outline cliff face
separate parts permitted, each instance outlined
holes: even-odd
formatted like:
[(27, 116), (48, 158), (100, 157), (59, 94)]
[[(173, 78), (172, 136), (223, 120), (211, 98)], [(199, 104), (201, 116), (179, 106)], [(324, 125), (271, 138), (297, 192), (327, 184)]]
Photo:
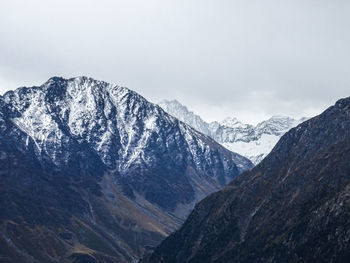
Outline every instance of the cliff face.
[(211, 139), (169, 115), (160, 108), (129, 89), (84, 77), (68, 79), (54, 77), (40, 87), (22, 88), (8, 92), (0, 99), (0, 257), (7, 262), (134, 262), (150, 247), (154, 246), (181, 224), (195, 203), (210, 193), (223, 187), (241, 172), (253, 166), (249, 160), (224, 148)]
[(350, 97), (339, 101), (320, 115), (305, 122), (285, 134), (267, 157), (251, 171), (243, 173), (224, 189), (211, 195), (199, 203), (181, 228), (166, 239), (145, 262), (304, 262), (348, 262), (350, 258), (350, 113)]

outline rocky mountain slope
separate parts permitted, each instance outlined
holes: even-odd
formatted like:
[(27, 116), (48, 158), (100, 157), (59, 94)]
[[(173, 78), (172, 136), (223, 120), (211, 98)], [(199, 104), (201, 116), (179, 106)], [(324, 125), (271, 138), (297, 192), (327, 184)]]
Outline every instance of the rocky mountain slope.
[(197, 115), (190, 111), (184, 106), (176, 100), (165, 100), (158, 103), (164, 110), (173, 116), (193, 127), (199, 131), (211, 137), (228, 149), (232, 151), (240, 154), (251, 160), (254, 164), (258, 164), (272, 149), (284, 133), (307, 119), (303, 118), (299, 120), (284, 116), (274, 116), (254, 126), (249, 124), (244, 124), (235, 118), (229, 117), (220, 122), (215, 121), (215, 122), (208, 123), (204, 121)]
[(154, 246), (167, 235), (181, 224), (195, 203), (210, 193), (219, 190), (241, 172), (252, 167), (252, 163), (245, 158), (227, 150), (213, 140), (169, 115), (160, 108), (129, 89), (84, 77), (68, 79), (53, 77), (42, 86), (29, 88), (23, 87), (0, 96), (0, 262), (135, 262), (147, 248)]
[(350, 97), (339, 101), (320, 115), (305, 122), (285, 134), (267, 157), (253, 169), (239, 176), (223, 190), (211, 195), (199, 203), (181, 228), (166, 239), (145, 262), (189, 262), (193, 263), (222, 262), (349, 262), (350, 256)]

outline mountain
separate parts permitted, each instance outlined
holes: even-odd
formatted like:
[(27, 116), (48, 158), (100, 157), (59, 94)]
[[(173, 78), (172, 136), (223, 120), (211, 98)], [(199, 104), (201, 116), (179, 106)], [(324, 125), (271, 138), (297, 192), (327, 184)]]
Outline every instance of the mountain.
[(165, 100), (158, 103), (165, 111), (199, 131), (211, 137), (228, 149), (232, 151), (240, 154), (251, 160), (254, 164), (258, 164), (272, 149), (284, 133), (307, 119), (305, 118), (297, 120), (284, 116), (274, 116), (267, 120), (260, 123), (255, 126), (248, 124), (244, 124), (237, 119), (232, 117), (229, 117), (220, 122), (215, 121), (215, 122), (208, 123), (204, 121), (197, 115), (190, 111), (184, 106), (176, 100)]
[(85, 77), (67, 79), (54, 77), (41, 86), (28, 88), (23, 87), (0, 96), (0, 262), (135, 262), (144, 252), (157, 244), (179, 226), (197, 201), (228, 184), (239, 173), (252, 167), (252, 163), (245, 158), (227, 150), (213, 140), (166, 113), (160, 107), (149, 102), (141, 96), (126, 88)]
[(176, 100), (164, 100), (158, 103), (158, 105), (164, 110), (173, 116), (177, 118), (183, 122), (189, 125), (195, 129), (205, 134), (210, 136), (210, 133), (209, 124), (202, 120), (201, 117), (188, 110), (188, 108)]
[(349, 262), (350, 258), (350, 111), (350, 97), (341, 100), (321, 114), (292, 129), (283, 136), (268, 156), (258, 165), (250, 171), (243, 173), (222, 190), (209, 196), (198, 204), (180, 229), (169, 236), (145, 262), (189, 262), (193, 263), (200, 262), (238, 262), (242, 263), (255, 262)]
[(211, 124), (211, 134), (210, 136), (227, 148), (232, 151), (239, 153), (248, 158), (255, 164), (258, 164), (271, 151), (278, 141), (280, 137), (293, 127), (294, 127), (307, 119), (304, 118), (297, 120), (284, 116), (274, 116), (269, 119), (262, 122), (254, 126), (248, 124), (244, 124), (235, 119), (228, 118), (218, 124)]

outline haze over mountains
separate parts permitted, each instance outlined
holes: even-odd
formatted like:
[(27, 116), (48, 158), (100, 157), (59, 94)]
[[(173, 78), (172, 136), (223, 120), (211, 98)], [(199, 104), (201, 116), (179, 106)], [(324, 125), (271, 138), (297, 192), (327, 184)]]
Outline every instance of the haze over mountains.
[(84, 77), (67, 79), (54, 77), (41, 86), (27, 88), (23, 87), (0, 96), (0, 258), (6, 262), (134, 262), (149, 248), (158, 244), (161, 240), (182, 223), (196, 202), (209, 194), (222, 188), (243, 171), (252, 168), (253, 164), (247, 159), (226, 149), (212, 139), (175, 118), (129, 89)]
[(261, 122), (255, 126), (241, 122), (236, 118), (232, 117), (228, 117), (222, 121), (216, 121), (209, 123), (205, 122), (201, 117), (188, 110), (187, 107), (176, 100), (164, 100), (158, 103), (165, 111), (191, 126), (197, 130), (211, 137), (218, 142), (231, 151), (236, 152), (251, 160), (254, 164), (258, 164), (272, 149), (278, 141), (281, 136), (293, 127), (294, 127), (307, 119), (305, 118), (298, 120), (285, 116), (274, 116), (267, 120)]
[(265, 262), (349, 262), (350, 257), (350, 98), (340, 100), (321, 114), (292, 129), (284, 135), (271, 152), (262, 162), (250, 171), (243, 173), (222, 190), (209, 196), (197, 205), (182, 227), (166, 239), (145, 262), (160, 263), (209, 263), (238, 262), (242, 263)]

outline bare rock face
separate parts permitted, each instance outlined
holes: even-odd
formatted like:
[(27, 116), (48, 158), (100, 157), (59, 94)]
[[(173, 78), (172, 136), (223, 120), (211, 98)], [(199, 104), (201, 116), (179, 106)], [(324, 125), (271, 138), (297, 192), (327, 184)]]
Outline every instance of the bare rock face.
[(199, 203), (181, 228), (169, 236), (144, 262), (192, 262), (299, 262), (349, 262), (350, 256), (350, 97), (339, 101), (320, 115), (301, 124), (284, 135), (268, 156), (255, 168), (239, 176), (223, 190), (211, 195)]
[(252, 167), (252, 163), (245, 158), (227, 150), (211, 139), (169, 115), (160, 108), (129, 89), (84, 77), (68, 79), (54, 77), (40, 87), (20, 88), (0, 96), (0, 259), (9, 262), (134, 262), (148, 249), (153, 247), (179, 226), (197, 201), (226, 185), (241, 172)]

